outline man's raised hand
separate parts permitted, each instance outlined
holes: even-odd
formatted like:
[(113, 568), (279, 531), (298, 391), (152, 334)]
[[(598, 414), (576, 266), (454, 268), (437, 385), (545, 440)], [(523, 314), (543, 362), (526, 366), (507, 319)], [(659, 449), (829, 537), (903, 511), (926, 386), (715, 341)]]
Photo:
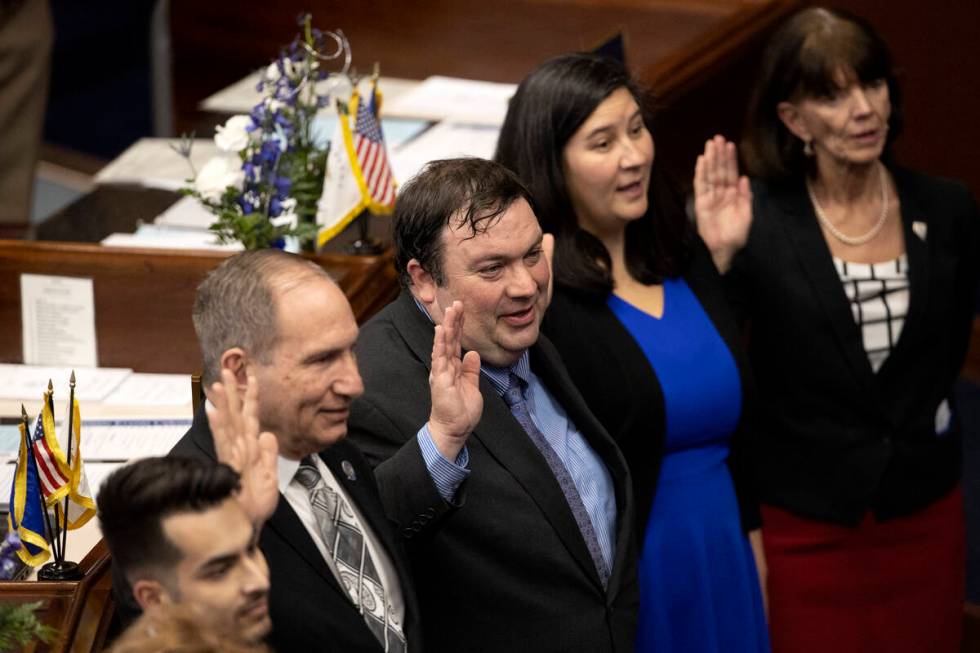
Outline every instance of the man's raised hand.
[(272, 515), (278, 502), (278, 442), (271, 432), (259, 432), (258, 407), (258, 383), (254, 376), (249, 375), (244, 400), (240, 399), (235, 375), (230, 370), (222, 370), (222, 381), (214, 383), (211, 387), (210, 399), (213, 406), (208, 406), (206, 412), (213, 436), (217, 458), (241, 475), (241, 489), (237, 497), (249, 518), (258, 526)]
[(470, 433), (479, 421), (483, 411), (483, 398), (479, 388), (480, 356), (476, 351), (469, 351), (461, 358), (461, 343), (464, 320), (462, 302), (456, 301), (445, 311), (442, 324), (436, 326), (432, 353), (431, 368), (429, 378), (432, 408), (429, 419), (429, 430), (434, 443), (445, 458), (453, 462), (465, 444)]

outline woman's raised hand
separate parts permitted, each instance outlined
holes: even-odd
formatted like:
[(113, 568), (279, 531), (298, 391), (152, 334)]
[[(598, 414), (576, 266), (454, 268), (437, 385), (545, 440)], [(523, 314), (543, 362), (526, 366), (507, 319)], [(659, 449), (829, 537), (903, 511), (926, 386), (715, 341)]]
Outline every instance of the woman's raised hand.
[(694, 177), (694, 204), (698, 231), (711, 253), (714, 262), (720, 273), (726, 273), (734, 256), (746, 243), (752, 219), (752, 195), (748, 178), (739, 175), (735, 144), (717, 135), (706, 142), (704, 153), (697, 158)]

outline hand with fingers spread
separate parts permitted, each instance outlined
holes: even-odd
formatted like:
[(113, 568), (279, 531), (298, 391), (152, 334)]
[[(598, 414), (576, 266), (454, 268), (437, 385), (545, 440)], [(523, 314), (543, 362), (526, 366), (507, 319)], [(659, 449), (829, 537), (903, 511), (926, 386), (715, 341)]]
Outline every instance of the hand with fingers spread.
[(739, 175), (735, 145), (719, 135), (706, 142), (704, 153), (697, 158), (694, 179), (695, 209), (698, 232), (710, 251), (716, 266), (721, 273), (726, 272), (733, 256), (746, 244), (752, 219), (752, 195), (748, 178)]
[(217, 457), (219, 461), (233, 468), (241, 477), (241, 489), (238, 495), (238, 500), (253, 523), (259, 526), (272, 515), (278, 502), (278, 443), (273, 433), (260, 431), (258, 416), (258, 386), (256, 378), (249, 375), (244, 400), (240, 399), (236, 379), (231, 371), (222, 369), (222, 381), (212, 384), (210, 398), (213, 405), (207, 407), (207, 416), (213, 436)]
[(445, 311), (442, 324), (436, 326), (429, 379), (432, 405), (428, 425), (433, 441), (443, 456), (450, 461), (455, 461), (466, 442), (469, 435), (481, 418), (483, 407), (483, 399), (479, 388), (480, 356), (476, 351), (470, 351), (461, 357), (461, 343), (464, 320), (462, 302), (454, 301), (452, 306)]

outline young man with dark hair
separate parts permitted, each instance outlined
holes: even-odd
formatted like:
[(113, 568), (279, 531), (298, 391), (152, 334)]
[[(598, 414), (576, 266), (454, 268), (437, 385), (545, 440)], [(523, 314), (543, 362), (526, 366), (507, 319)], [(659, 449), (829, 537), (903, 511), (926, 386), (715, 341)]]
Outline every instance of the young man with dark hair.
[(185, 604), (207, 616), (210, 622), (224, 631), (236, 633), (247, 641), (257, 641), (267, 634), (271, 625), (268, 610), (269, 572), (264, 556), (258, 547), (258, 525), (252, 522), (237, 497), (240, 488), (239, 475), (227, 466), (195, 459), (171, 457), (143, 459), (116, 470), (104, 481), (97, 498), (98, 514), (103, 534), (115, 564), (128, 581), (134, 599), (145, 612), (161, 605)]

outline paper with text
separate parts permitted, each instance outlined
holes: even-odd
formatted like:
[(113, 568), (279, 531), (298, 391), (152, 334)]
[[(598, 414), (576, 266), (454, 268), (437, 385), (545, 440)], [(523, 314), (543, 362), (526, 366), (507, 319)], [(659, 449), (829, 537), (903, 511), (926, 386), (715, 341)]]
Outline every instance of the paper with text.
[(92, 367), (98, 367), (95, 325), (95, 312), (93, 282), (91, 278), (83, 278), (26, 274), (21, 274), (21, 306), (23, 337), (23, 361), (30, 365), (74, 365)]

